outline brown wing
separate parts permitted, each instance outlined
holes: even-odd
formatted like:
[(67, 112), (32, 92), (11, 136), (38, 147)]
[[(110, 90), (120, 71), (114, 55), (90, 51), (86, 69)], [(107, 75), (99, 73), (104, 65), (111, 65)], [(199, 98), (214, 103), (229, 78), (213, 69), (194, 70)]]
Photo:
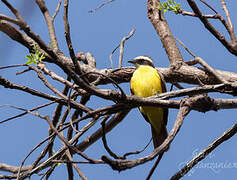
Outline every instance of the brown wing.
[[(162, 90), (163, 94), (165, 92), (167, 92), (166, 87), (166, 85), (164, 84), (166, 84), (163, 76), (158, 70), (157, 72), (160, 77), (161, 81)], [(163, 122), (165, 126), (167, 125), (168, 117), (168, 108), (163, 108)]]
[[(163, 108), (163, 125), (159, 135), (158, 135), (159, 138), (155, 140), (154, 136), (158, 136), (152, 127), (152, 132), (154, 147), (155, 148), (161, 145), (166, 138), (167, 138), (168, 134), (166, 127), (168, 119), (168, 108)], [(161, 80), (162, 92), (162, 93), (167, 92), (164, 78), (162, 74), (158, 71), (157, 71), (159, 75)], [(169, 148), (169, 147), (166, 150), (166, 152)]]

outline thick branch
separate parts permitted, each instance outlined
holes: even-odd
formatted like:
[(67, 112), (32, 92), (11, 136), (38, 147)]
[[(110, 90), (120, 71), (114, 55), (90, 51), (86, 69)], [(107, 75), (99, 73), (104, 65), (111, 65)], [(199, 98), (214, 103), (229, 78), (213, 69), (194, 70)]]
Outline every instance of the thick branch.
[(165, 19), (163, 15), (158, 9), (158, 0), (148, 0), (147, 3), (148, 18), (149, 18), (161, 40), (162, 44), (165, 49), (171, 65), (172, 65), (178, 69), (177, 67), (178, 67), (183, 63), (183, 59), (175, 40)]

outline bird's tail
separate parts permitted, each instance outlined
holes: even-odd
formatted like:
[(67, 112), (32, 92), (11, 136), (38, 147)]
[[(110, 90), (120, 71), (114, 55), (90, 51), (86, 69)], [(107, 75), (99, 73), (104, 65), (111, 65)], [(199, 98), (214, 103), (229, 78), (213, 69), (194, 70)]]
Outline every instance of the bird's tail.
[[(160, 133), (158, 134), (152, 126), (151, 125), (152, 135), (154, 148), (158, 147), (159, 146), (164, 142), (168, 135), (167, 130), (165, 126), (162, 126)], [(169, 147), (165, 150), (168, 151)]]

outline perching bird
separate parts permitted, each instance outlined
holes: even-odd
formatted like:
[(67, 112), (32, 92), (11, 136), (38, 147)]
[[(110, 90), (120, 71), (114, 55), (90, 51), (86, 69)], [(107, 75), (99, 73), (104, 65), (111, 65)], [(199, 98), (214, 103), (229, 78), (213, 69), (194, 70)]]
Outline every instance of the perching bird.
[[(134, 64), (136, 68), (136, 69), (132, 76), (130, 83), (130, 87), (131, 93), (137, 96), (142, 97), (147, 97), (166, 92), (165, 82), (160, 74), (155, 68), (153, 62), (153, 61), (150, 57), (146, 56), (139, 56), (127, 62)], [(146, 121), (150, 123), (151, 124), (151, 128), (154, 147), (155, 148), (161, 145), (166, 138), (167, 136), (167, 129), (166, 129), (168, 114), (168, 110), (169, 109), (165, 108), (146, 106), (140, 106), (139, 109)]]

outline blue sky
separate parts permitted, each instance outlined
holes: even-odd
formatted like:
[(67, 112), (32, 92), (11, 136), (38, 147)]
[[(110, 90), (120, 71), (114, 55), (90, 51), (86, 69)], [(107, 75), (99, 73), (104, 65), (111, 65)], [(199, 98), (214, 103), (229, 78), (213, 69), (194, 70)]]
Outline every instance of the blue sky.
[[(136, 29), (134, 36), (126, 42), (125, 47), (123, 66), (128, 66), (127, 60), (139, 55), (148, 55), (154, 59), (156, 66), (169, 67), (168, 59), (162, 46), (160, 40), (146, 15), (146, 1), (128, 0), (116, 0), (94, 13), (87, 13), (102, 3), (95, 0), (88, 1), (72, 1), (70, 5), (69, 20), (70, 20), (72, 40), (75, 51), (91, 52), (97, 60), (97, 68), (101, 69), (110, 67), (109, 55), (120, 42), (123, 37), (128, 35), (132, 28)], [(159, 166), (153, 175), (151, 179), (169, 179), (186, 162), (192, 159), (194, 155), (198, 153), (226, 130), (236, 123), (236, 110), (219, 110), (221, 111), (202, 113), (192, 111), (185, 120), (181, 130), (171, 145), (170, 149), (164, 156)], [(184, 42), (196, 55), (201, 57), (211, 66), (218, 69), (236, 72), (237, 63), (236, 57), (229, 53), (203, 26), (198, 19), (170, 13), (166, 13), (167, 20), (174, 36)], [(0, 154), (0, 162), (19, 166), (24, 158), (31, 149), (47, 136), (48, 130), (47, 122), (33, 116), (28, 115), (0, 125), (0, 139), (1, 143)], [(129, 151), (134, 151), (143, 148), (151, 137), (149, 125), (144, 120), (137, 109), (133, 109), (122, 123), (117, 126), (112, 132), (107, 135), (107, 140), (113, 151), (121, 155)], [(222, 167), (221, 164), (232, 164), (237, 163), (236, 156), (237, 136), (221, 145), (187, 175), (182, 179), (213, 179), (220, 180), (225, 178), (235, 180), (237, 167)], [(153, 163), (153, 162), (119, 173), (112, 170), (108, 165), (79, 165), (80, 168), (89, 179), (145, 179)], [(15, 2), (11, 0), (20, 10), (20, 12), (30, 26), (47, 44), (50, 40), (41, 12), (33, 1), (23, 0)], [(4, 34), (0, 32), (0, 66), (15, 64), (23, 64), (28, 60), (24, 57), (28, 54), (27, 49), (11, 40)], [(28, 109), (35, 107), (48, 101), (34, 97), (19, 91), (5, 89), (0, 86), (0, 92), (1, 104), (9, 104)], [(22, 68), (0, 70), (0, 75), (5, 77), (14, 82), (48, 93), (52, 94), (37, 78), (36, 73), (28, 72), (22, 75), (16, 75)], [(55, 21), (56, 31), (60, 49), (69, 57), (64, 34), (64, 28), (62, 20), (62, 7)], [(101, 155), (106, 153), (100, 140), (84, 152), (89, 156), (96, 159), (100, 159)], [(0, 107), (0, 121), (22, 112), (6, 107)], [(66, 166), (60, 165), (54, 172), (51, 179), (67, 179)], [(236, 1), (227, 2), (234, 26), (237, 21)], [(172, 128), (178, 111), (170, 108), (168, 131)], [(93, 97), (93, 102), (88, 105), (93, 108), (101, 107), (105, 102), (98, 98)], [(52, 116), (55, 105), (38, 111), (44, 115)], [(47, 3), (52, 15), (56, 7), (58, 1), (48, 1)], [(28, 160), (25, 164), (30, 164), (39, 154), (43, 148), (39, 148)], [(0, 13), (12, 16), (4, 5), (0, 2)], [(226, 31), (218, 21), (211, 20), (220, 31), (226, 35)], [(209, 0), (217, 10), (223, 14), (219, 0), (214, 3)], [(51, 65), (47, 66), (63, 77), (64, 75), (57, 67)], [(118, 51), (113, 57), (114, 68), (118, 66)], [(182, 54), (186, 62), (192, 58), (181, 48)], [(88, 135), (101, 126), (99, 122), (85, 135)], [(152, 145), (143, 153), (139, 157), (152, 153)], [(125, 83), (120, 86), (129, 94), (129, 84)], [(223, 96), (213, 93), (211, 97), (233, 98), (227, 95)], [(184, 0), (180, 6), (185, 10), (190, 10)], [(52, 84), (62, 90), (62, 85), (50, 80)], [(219, 168), (211, 168), (211, 163), (218, 164)], [(55, 145), (55, 150), (60, 149), (61, 142)], [(208, 14), (213, 12), (201, 5)], [(36, 174), (31, 179), (40, 179)]]

